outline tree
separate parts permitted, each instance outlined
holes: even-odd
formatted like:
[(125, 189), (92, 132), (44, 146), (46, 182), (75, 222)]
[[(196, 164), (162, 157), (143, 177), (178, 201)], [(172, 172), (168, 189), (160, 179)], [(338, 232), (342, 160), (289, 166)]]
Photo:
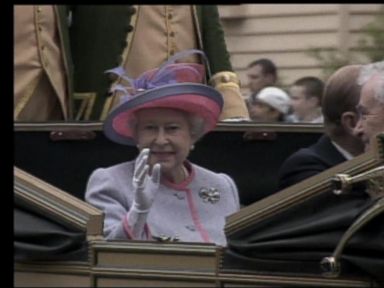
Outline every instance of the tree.
[(307, 55), (317, 60), (322, 67), (322, 75), (323, 79), (327, 79), (332, 73), (341, 67), (347, 65), (360, 62), (357, 58), (358, 53), (371, 62), (384, 61), (384, 8), (382, 8), (379, 13), (375, 16), (374, 20), (362, 28), (362, 35), (358, 41), (357, 48), (345, 51), (341, 51), (336, 49), (312, 48), (307, 52)]
[(376, 16), (374, 21), (365, 26), (363, 31), (366, 37), (359, 39), (359, 47), (362, 51), (372, 61), (370, 62), (375, 62), (384, 60), (384, 8), (382, 8), (380, 13)]

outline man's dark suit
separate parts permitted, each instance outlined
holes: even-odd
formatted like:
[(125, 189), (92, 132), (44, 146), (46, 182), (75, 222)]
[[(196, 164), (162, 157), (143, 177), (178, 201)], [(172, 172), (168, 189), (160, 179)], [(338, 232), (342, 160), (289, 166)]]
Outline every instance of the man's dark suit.
[(323, 135), (316, 143), (307, 148), (300, 149), (289, 157), (282, 165), (279, 170), (278, 177), (278, 191), (295, 184), (305, 179), (322, 172), (330, 168), (347, 160), (335, 147), (328, 136)]
[[(342, 236), (353, 223), (370, 208), (377, 206), (376, 200), (371, 199), (365, 191), (365, 184), (354, 187), (353, 193), (347, 193), (341, 196), (333, 193), (321, 193), (317, 195), (313, 195), (304, 201), (294, 204), (291, 208), (268, 215), (268, 219), (254, 223), (251, 229), (240, 231), (228, 236), (228, 247), (224, 255), (224, 267), (231, 269), (253, 269), (259, 271), (277, 271), (296, 274), (307, 273), (312, 275), (321, 273), (320, 263), (323, 258), (332, 255)], [(369, 221), (362, 229), (358, 230), (348, 243), (342, 254), (341, 273), (345, 275), (361, 275), (371, 277), (378, 282), (378, 286), (383, 287), (384, 254), (384, 214), (381, 213)], [(309, 147), (298, 151), (289, 157), (283, 164), (279, 172), (279, 182), (280, 190), (326, 170), (347, 160), (335, 147), (328, 136), (323, 135), (316, 143)]]

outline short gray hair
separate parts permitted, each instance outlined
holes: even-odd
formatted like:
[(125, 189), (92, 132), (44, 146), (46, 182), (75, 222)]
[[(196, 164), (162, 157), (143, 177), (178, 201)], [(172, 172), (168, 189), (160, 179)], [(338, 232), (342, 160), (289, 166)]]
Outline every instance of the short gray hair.
[(205, 122), (203, 118), (192, 114), (186, 113), (190, 124), (191, 134), (191, 135), (196, 141), (201, 138), (204, 134), (205, 130)]
[(381, 62), (377, 62), (369, 64), (364, 65), (362, 68), (358, 78), (358, 84), (362, 86), (368, 82), (372, 77), (377, 76), (379, 77), (379, 82), (377, 86), (375, 88), (375, 93), (374, 97), (382, 104), (384, 104), (384, 61), (379, 61)]

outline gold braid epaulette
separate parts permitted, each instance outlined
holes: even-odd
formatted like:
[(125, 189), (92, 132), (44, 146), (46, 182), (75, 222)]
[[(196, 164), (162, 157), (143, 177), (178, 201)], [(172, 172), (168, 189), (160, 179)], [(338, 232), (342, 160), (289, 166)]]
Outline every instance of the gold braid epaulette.
[(238, 78), (236, 73), (229, 71), (223, 71), (213, 75), (210, 79), (209, 82), (213, 87), (217, 88), (221, 86), (231, 86), (237, 88), (241, 87), (240, 86), (240, 82)]

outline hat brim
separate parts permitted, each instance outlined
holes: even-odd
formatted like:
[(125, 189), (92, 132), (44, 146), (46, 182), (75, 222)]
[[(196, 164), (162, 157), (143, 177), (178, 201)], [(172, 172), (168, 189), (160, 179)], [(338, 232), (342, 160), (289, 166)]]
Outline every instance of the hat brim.
[(274, 104), (267, 101), (263, 99), (257, 98), (256, 100), (274, 109), (280, 113), (285, 114), (288, 112), (288, 106), (285, 108), (277, 106), (279, 105), (274, 105)]
[(219, 92), (211, 87), (205, 85), (192, 83), (182, 83), (166, 85), (143, 92), (118, 106), (108, 115), (103, 127), (104, 133), (109, 139), (117, 143), (125, 145), (135, 145), (134, 132), (130, 124), (135, 118), (135, 113), (140, 110), (154, 108), (162, 108), (177, 109), (201, 117), (204, 121), (204, 133), (211, 131), (216, 125), (223, 106), (223, 97)]

